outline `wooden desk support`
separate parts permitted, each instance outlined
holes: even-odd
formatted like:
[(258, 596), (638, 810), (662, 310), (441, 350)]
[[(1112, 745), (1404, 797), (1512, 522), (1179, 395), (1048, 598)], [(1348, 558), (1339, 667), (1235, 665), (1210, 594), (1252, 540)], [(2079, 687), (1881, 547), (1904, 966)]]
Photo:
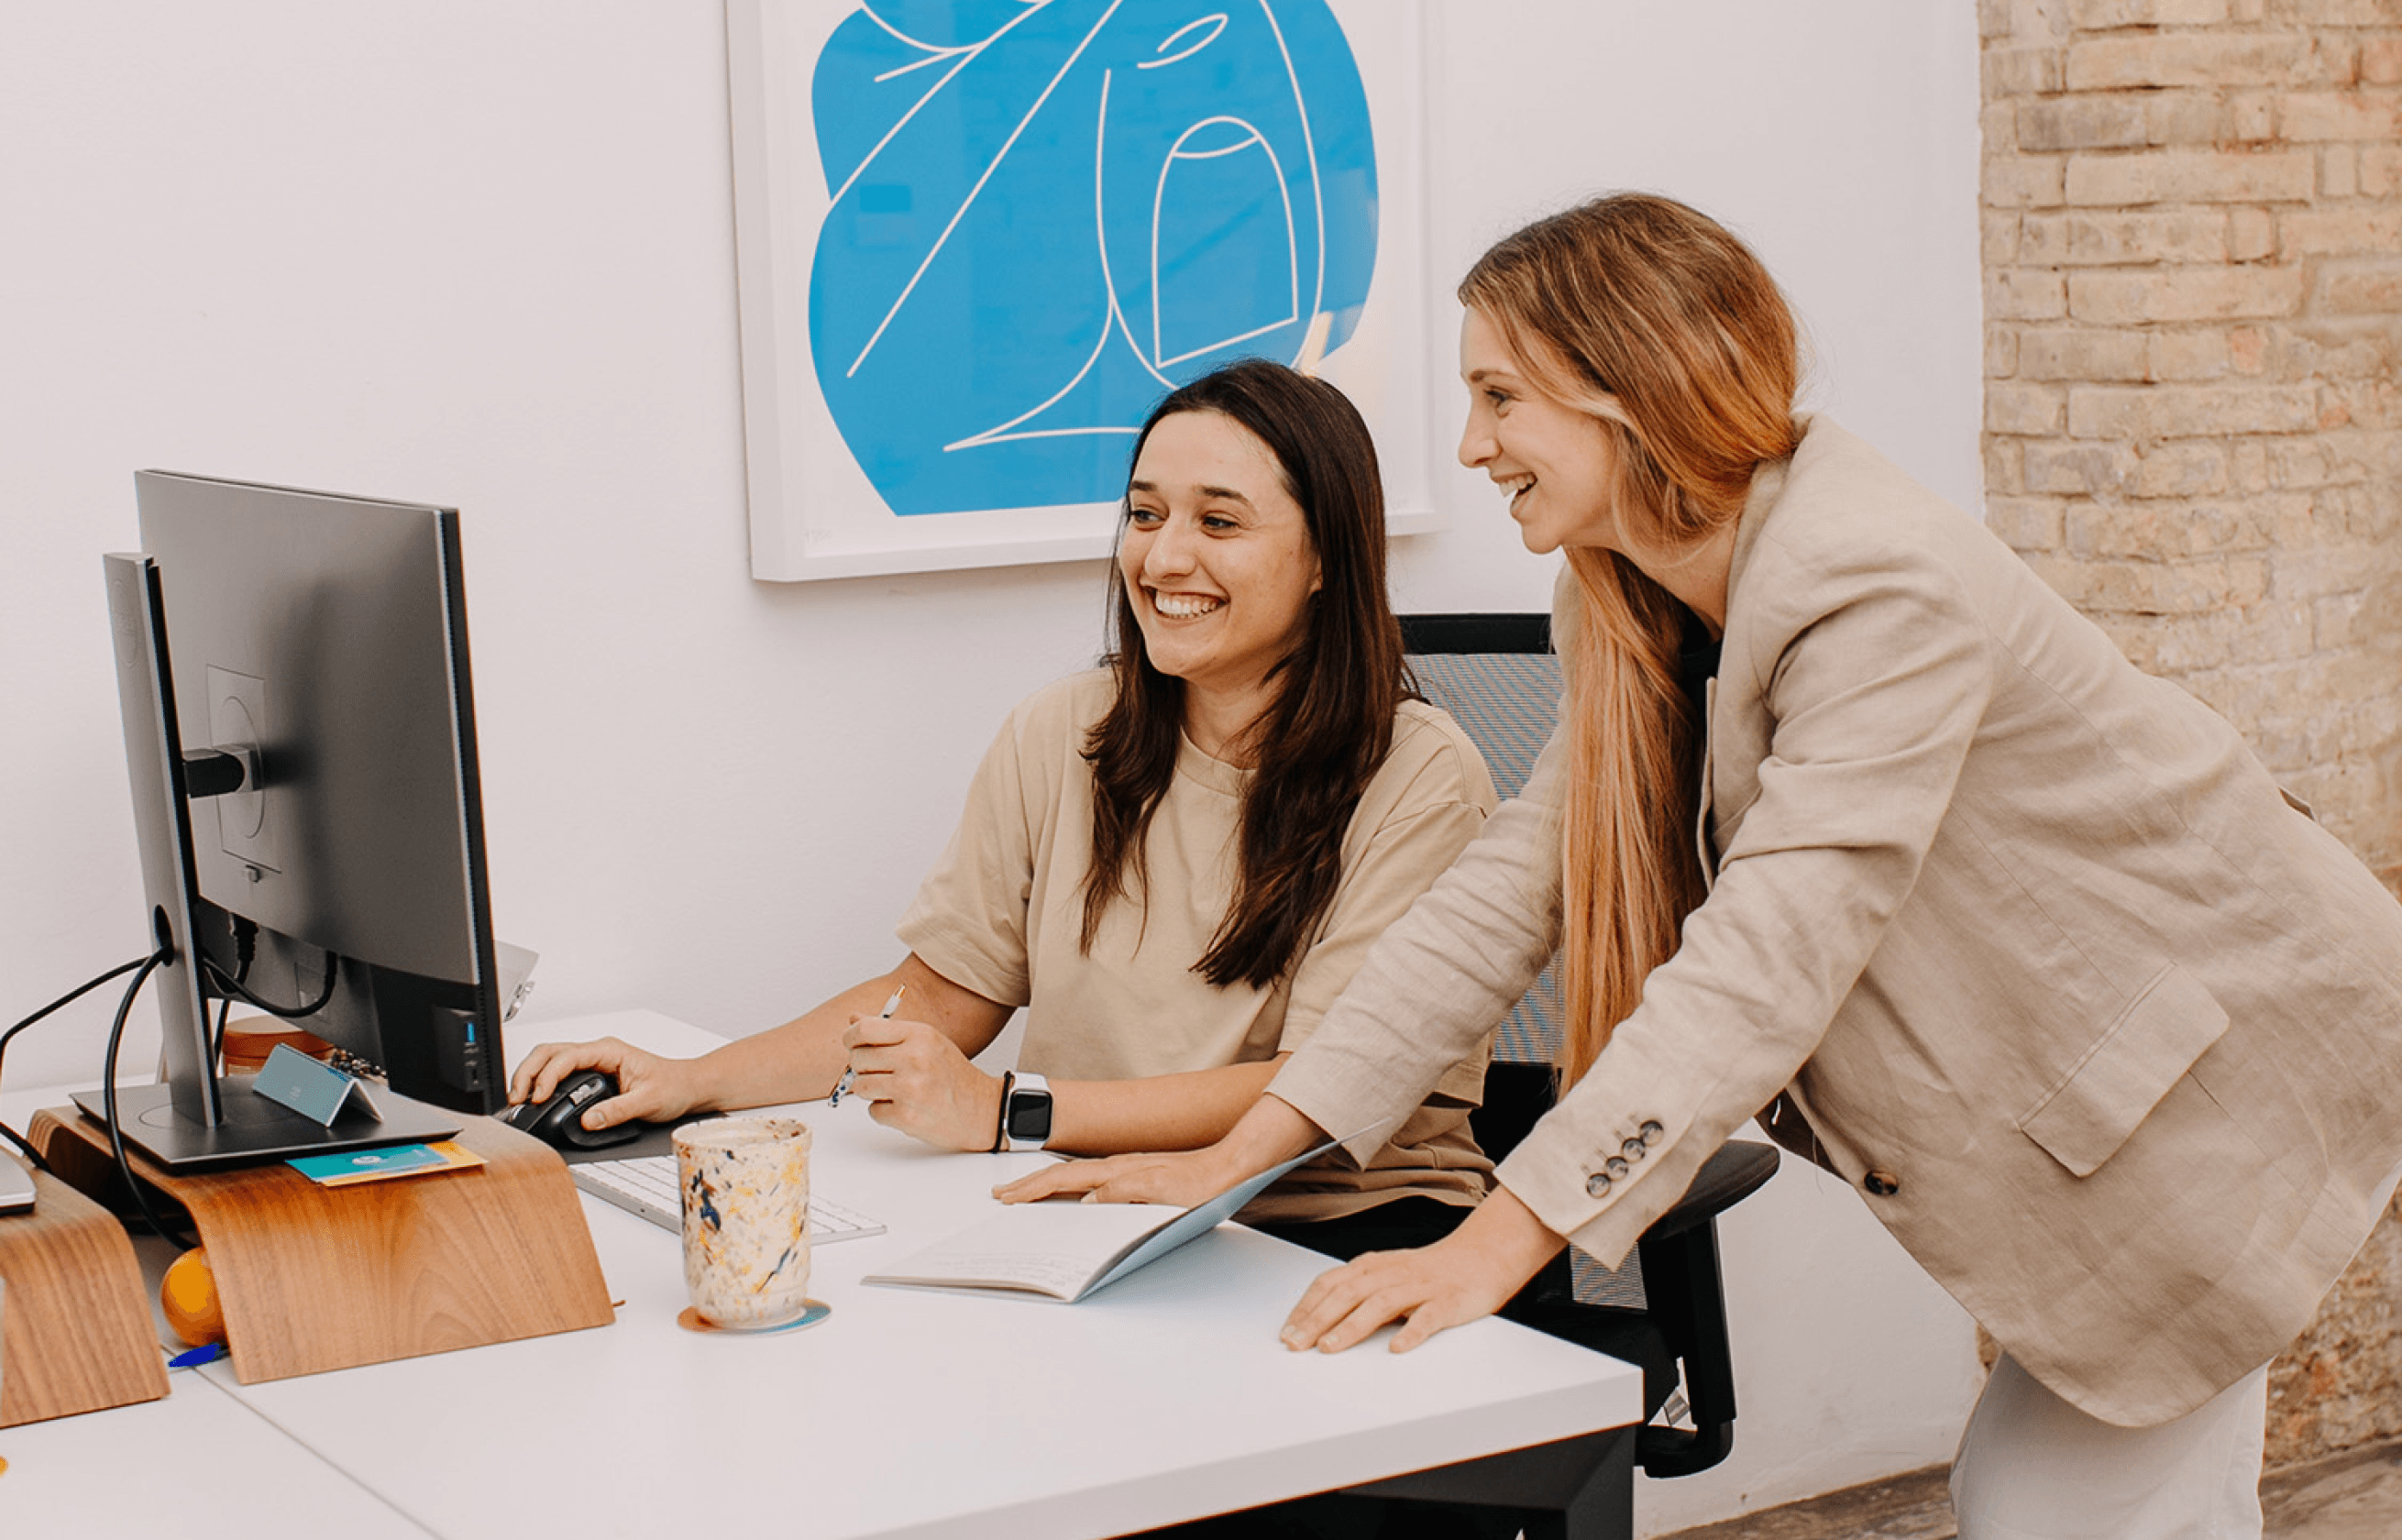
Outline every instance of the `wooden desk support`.
[(0, 1217), (0, 1273), (8, 1284), (4, 1321), (0, 1319), (0, 1427), (163, 1397), (170, 1390), (137, 1258), (119, 1223), (97, 1203), (49, 1174), (35, 1173), (36, 1203), (31, 1213)]
[[(215, 1278), (235, 1375), (253, 1382), (611, 1324), (614, 1313), (575, 1189), (559, 1155), (537, 1141), (487, 1119), (465, 1116), (459, 1142), (486, 1159), (483, 1167), (333, 1188), (321, 1187), (282, 1162), (185, 1176), (168, 1174), (130, 1151), (136, 1174), (186, 1208)], [(90, 1192), (103, 1192), (116, 1175), (105, 1132), (71, 1107), (37, 1112), (30, 1136), (62, 1177)]]

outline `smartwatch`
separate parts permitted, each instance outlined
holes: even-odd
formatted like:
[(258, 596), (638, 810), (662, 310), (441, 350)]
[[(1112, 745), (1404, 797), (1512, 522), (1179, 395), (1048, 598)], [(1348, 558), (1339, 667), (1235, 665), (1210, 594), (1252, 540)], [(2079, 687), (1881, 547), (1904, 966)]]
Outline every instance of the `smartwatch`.
[(1018, 1071), (1005, 1084), (1001, 1122), (1001, 1148), (1005, 1149), (1043, 1148), (1052, 1134), (1054, 1099), (1043, 1076)]

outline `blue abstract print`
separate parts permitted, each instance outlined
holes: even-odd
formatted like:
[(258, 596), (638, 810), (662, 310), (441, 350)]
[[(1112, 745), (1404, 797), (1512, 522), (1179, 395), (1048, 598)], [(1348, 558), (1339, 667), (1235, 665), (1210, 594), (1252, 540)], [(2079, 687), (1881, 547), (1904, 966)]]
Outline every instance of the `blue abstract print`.
[(1352, 336), (1369, 292), (1377, 236), (1377, 178), (1366, 96), (1350, 48), (1325, 0), (877, 0), (847, 17), (819, 54), (812, 85), (814, 130), (832, 205), (820, 230), (808, 294), (810, 347), (824, 401), (857, 462), (894, 513), (907, 515), (1109, 502), (1120, 493), (1138, 424), (1164, 392), (1238, 355), (1298, 359), (1316, 322), (1329, 351)]

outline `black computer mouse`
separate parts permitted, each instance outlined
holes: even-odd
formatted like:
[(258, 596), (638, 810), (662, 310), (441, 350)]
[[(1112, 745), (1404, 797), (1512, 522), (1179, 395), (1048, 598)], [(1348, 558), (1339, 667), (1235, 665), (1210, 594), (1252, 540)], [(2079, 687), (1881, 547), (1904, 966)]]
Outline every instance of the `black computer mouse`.
[(599, 1130), (585, 1129), (580, 1121), (584, 1108), (618, 1093), (619, 1084), (613, 1076), (596, 1069), (580, 1069), (564, 1076), (545, 1101), (517, 1104), (501, 1114), (500, 1120), (558, 1148), (589, 1149), (605, 1148), (631, 1141), (642, 1134), (644, 1126), (637, 1120)]

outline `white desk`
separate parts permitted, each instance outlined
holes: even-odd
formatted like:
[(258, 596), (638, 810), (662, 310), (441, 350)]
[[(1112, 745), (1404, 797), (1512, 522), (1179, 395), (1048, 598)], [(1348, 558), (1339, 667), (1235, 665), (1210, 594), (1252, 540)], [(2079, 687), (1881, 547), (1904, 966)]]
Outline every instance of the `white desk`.
[[(1047, 1158), (940, 1154), (875, 1124), (859, 1103), (794, 1108), (814, 1129), (813, 1184), (887, 1224), (889, 1234), (818, 1248), (810, 1291), (833, 1309), (827, 1321), (803, 1332), (755, 1338), (694, 1335), (673, 1324), (685, 1301), (676, 1237), (593, 1199), (585, 1203), (613, 1298), (624, 1300), (615, 1327), (292, 1380), (241, 1385), (225, 1362), (199, 1371), (209, 1383), (428, 1533), (459, 1540), (548, 1533), (656, 1536), (689, 1529), (841, 1536), (1102, 1536), (1547, 1442), (1638, 1420), (1637, 1370), (1498, 1320), (1448, 1332), (1414, 1354), (1290, 1354), (1275, 1330), (1324, 1258), (1228, 1226), (1078, 1305), (862, 1286), (859, 1278), (987, 1212), (989, 1187)], [(670, 1052), (694, 1052), (717, 1040), (645, 1011), (520, 1029), (520, 1042), (612, 1033)], [(96, 1477), (137, 1408), (70, 1420), (42, 1437), (88, 1441)], [(12, 1474), (0, 1478), (0, 1530), (11, 1524)], [(12, 1453), (23, 1429), (0, 1434), (0, 1455)], [(177, 1402), (202, 1390), (179, 1374)]]
[(0, 1533), (12, 1537), (67, 1536), (177, 1540), (186, 1536), (242, 1536), (245, 1540), (424, 1540), (426, 1531), (298, 1442), (226, 1396), (199, 1370), (178, 1370), (170, 1374), (171, 1395), (156, 1401), (0, 1430), (0, 1454), (10, 1467), (0, 1478)]

